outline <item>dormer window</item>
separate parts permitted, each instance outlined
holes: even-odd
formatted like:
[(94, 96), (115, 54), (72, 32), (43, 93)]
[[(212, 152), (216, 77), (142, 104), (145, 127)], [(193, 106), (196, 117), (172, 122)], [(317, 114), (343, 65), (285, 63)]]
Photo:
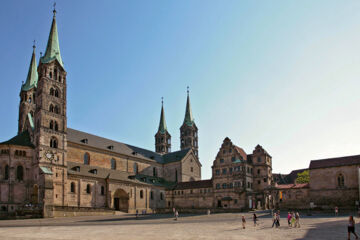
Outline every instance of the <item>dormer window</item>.
[(85, 144), (88, 144), (88, 139), (84, 138), (86, 139), (82, 139), (81, 142)]
[(115, 146), (111, 145), (107, 147), (109, 150), (113, 150), (115, 148), (113, 147)]
[(72, 168), (73, 171), (80, 172), (80, 167), (78, 166), (76, 166)]
[(89, 172), (93, 174), (97, 174), (97, 169), (93, 169), (89, 171)]

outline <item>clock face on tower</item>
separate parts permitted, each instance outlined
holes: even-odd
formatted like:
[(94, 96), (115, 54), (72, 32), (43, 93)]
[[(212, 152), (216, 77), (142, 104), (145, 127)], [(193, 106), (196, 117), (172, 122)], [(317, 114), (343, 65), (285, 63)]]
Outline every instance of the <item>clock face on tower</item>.
[(49, 152), (51, 151), (46, 151), (45, 154), (45, 158), (49, 160), (52, 160), (54, 156), (53, 153)]

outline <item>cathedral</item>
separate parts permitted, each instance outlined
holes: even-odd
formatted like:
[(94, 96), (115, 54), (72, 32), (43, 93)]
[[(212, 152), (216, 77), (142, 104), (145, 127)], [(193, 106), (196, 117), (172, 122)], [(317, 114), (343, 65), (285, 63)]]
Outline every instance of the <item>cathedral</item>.
[[(147, 213), (166, 211), (176, 208), (186, 212), (205, 209), (239, 211), (255, 208), (259, 209), (316, 207), (324, 209), (336, 206), (347, 208), (359, 204), (360, 155), (311, 161), (308, 169), (295, 170), (287, 175), (272, 173), (272, 157), (262, 146), (257, 145), (251, 153), (247, 153), (226, 137), (223, 141), (213, 162), (211, 179), (202, 180), (198, 150), (198, 130), (193, 117), (188, 90), (184, 120), (180, 128), (180, 150), (172, 151), (171, 136), (167, 128), (163, 103), (161, 107), (159, 127), (155, 135), (155, 151), (148, 150), (67, 127), (67, 74), (61, 55), (56, 20), (56, 11), (54, 11), (45, 54), (41, 56), (37, 65), (34, 45), (26, 81), (21, 85), (17, 135), (9, 140), (0, 143), (0, 217), (27, 215), (49, 217), (114, 214), (117, 210), (130, 213), (140, 212)], [(297, 174), (309, 170), (309, 183), (296, 183)]]
[(132, 213), (138, 211), (151, 213), (156, 209), (166, 208), (166, 190), (174, 187), (177, 183), (189, 181), (196, 181), (201, 179), (201, 164), (198, 157), (198, 130), (193, 117), (190, 102), (189, 91), (187, 95), (186, 109), (184, 121), (180, 128), (181, 147), (179, 151), (171, 151), (171, 136), (167, 129), (163, 105), (161, 110), (159, 127), (155, 136), (155, 152), (73, 129), (67, 127), (67, 74), (61, 55), (56, 20), (55, 8), (45, 53), (37, 65), (34, 45), (27, 77), (20, 90), (18, 134), (10, 140), (0, 143), (0, 212), (10, 213), (31, 211), (38, 211), (42, 217), (48, 217), (99, 214), (117, 210)]

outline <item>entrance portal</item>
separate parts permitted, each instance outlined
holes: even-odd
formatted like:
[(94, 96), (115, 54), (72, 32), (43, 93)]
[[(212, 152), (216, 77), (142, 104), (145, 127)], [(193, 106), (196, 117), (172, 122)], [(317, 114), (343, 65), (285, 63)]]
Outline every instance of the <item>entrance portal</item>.
[(126, 212), (128, 212), (128, 204), (129, 198), (127, 193), (122, 189), (117, 189), (114, 194), (114, 206), (115, 210)]

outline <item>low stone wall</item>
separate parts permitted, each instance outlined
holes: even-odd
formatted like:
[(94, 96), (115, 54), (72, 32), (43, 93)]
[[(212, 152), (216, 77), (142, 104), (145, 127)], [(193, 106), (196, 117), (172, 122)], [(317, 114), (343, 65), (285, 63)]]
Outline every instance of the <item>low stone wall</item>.
[(107, 209), (79, 207), (67, 207), (55, 206), (53, 207), (52, 208), (52, 217), (65, 217), (84, 216), (95, 216), (114, 215), (115, 211), (111, 209)]

